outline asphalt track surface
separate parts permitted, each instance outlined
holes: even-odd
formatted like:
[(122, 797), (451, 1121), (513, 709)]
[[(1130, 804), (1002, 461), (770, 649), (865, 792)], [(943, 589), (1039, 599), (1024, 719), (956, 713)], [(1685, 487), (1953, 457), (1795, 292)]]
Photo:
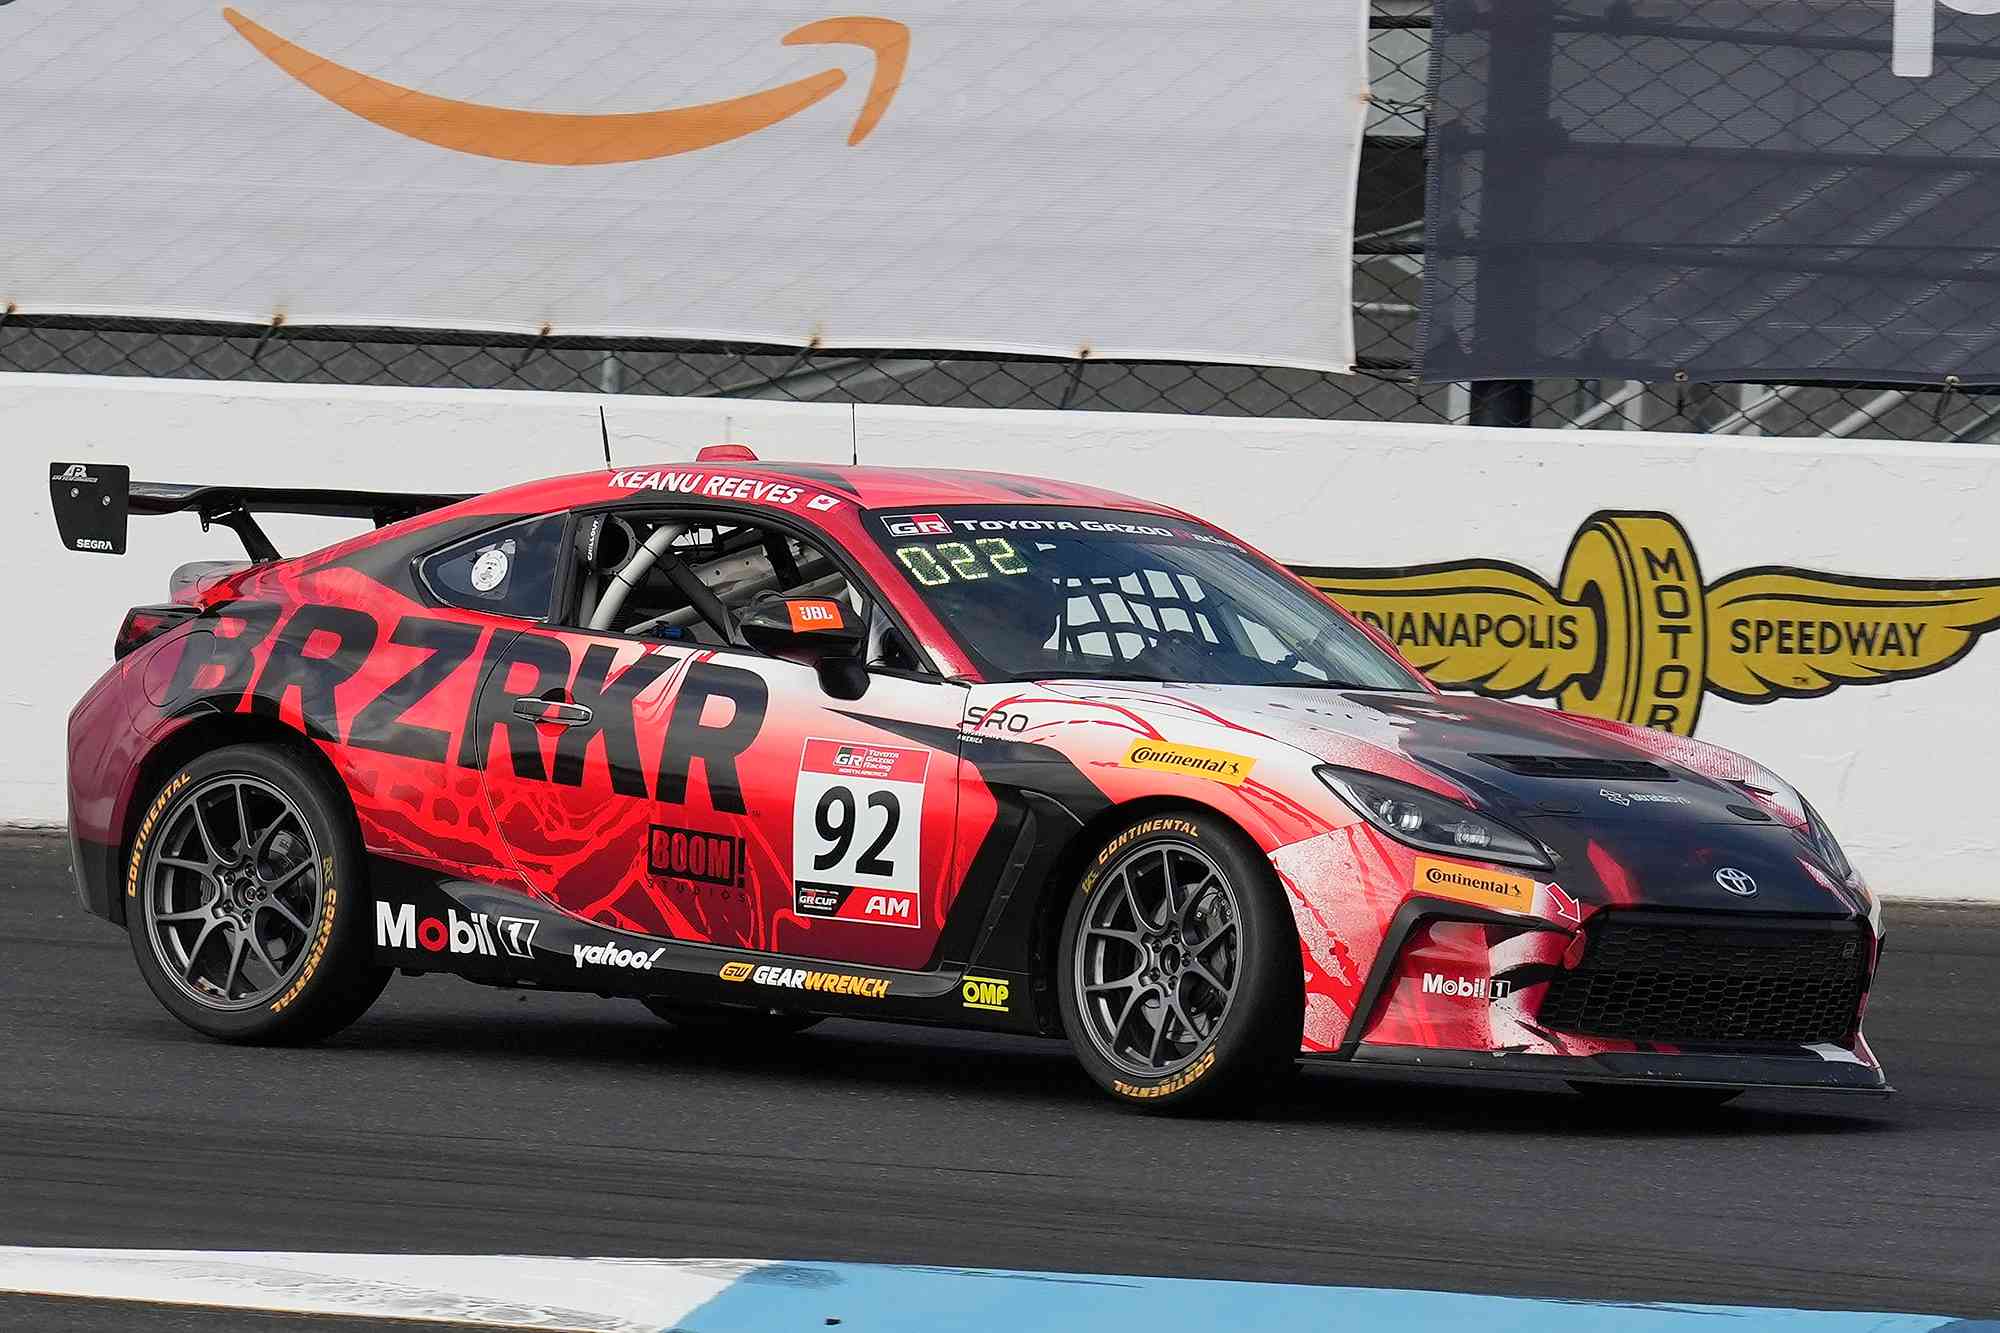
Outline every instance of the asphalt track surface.
[[(1991, 1318), (2000, 1307), (2000, 910), (1895, 904), (1868, 1029), (1900, 1094), (1887, 1100), (1765, 1093), (1696, 1117), (1612, 1113), (1572, 1095), (1320, 1072), (1255, 1120), (1187, 1121), (1141, 1116), (1105, 1103), (1055, 1043), (840, 1021), (767, 1048), (734, 1049), (687, 1039), (630, 1002), (492, 991), (448, 978), (397, 979), (371, 1014), (327, 1045), (307, 1050), (238, 1049), (205, 1041), (169, 1018), (138, 979), (124, 934), (83, 914), (69, 893), (64, 845), (46, 834), (0, 834), (0, 1245), (742, 1257), (873, 1261), (1439, 1289), (1546, 1297), (1909, 1311)], [(328, 1322), (129, 1311), (27, 1297), (0, 1297), (0, 1327), (325, 1328)]]

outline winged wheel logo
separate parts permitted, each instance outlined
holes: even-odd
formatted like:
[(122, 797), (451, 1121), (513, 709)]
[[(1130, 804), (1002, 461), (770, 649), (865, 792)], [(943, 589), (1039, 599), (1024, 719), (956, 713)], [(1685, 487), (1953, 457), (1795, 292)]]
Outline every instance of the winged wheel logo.
[(1706, 694), (1751, 704), (1824, 695), (1842, 686), (1880, 684), (1921, 676), (1953, 665), (2000, 621), (2000, 580), (1871, 579), (1774, 565), (1743, 570), (1704, 585), (1693, 543), (1676, 518), (1657, 512), (1599, 511), (1580, 525), (1553, 583), (1518, 565), (1471, 560), (1392, 569), (1297, 568), (1297, 572), (1391, 639), (1412, 663), (1445, 688), (1467, 688), (1486, 695), (1554, 698), (1563, 709), (1692, 735)]

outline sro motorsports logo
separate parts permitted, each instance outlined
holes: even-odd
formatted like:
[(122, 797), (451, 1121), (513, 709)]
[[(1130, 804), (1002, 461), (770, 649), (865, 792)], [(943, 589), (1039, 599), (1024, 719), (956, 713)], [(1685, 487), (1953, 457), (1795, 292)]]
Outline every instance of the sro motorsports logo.
[(1893, 18), (1892, 72), (1899, 77), (1924, 78), (1933, 74), (1937, 8), (1939, 4), (1963, 14), (1986, 16), (2000, 14), (2000, 0), (1896, 0)]
[(1692, 541), (1676, 519), (1664, 513), (1600, 511), (1577, 529), (1554, 583), (1519, 565), (1477, 560), (1385, 569), (1297, 568), (1297, 572), (1382, 633), (1437, 684), (1492, 696), (1553, 698), (1566, 710), (1692, 735), (1705, 692), (1750, 705), (1823, 695), (1844, 685), (1889, 683), (1938, 671), (1961, 659), (1983, 633), (2000, 623), (2000, 581), (1896, 580), (1852, 577), (1773, 565), (1744, 570), (1704, 585)]

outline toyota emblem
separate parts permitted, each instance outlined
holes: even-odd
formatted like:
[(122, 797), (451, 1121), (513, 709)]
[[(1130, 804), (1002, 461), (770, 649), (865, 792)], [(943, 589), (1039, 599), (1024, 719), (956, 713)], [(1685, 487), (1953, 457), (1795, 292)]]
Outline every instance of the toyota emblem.
[(1714, 876), (1716, 882), (1726, 891), (1734, 895), (1746, 897), (1755, 895), (1757, 891), (1756, 882), (1752, 876), (1742, 870), (1732, 867), (1717, 869)]

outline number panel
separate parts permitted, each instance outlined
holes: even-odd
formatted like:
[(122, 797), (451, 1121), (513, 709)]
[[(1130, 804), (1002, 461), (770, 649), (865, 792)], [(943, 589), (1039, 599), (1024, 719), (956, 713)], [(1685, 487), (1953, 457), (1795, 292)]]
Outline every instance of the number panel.
[(796, 907), (800, 915), (906, 928), (922, 928), (922, 819), (930, 750), (809, 738), (802, 749), (794, 800), (793, 861), (797, 878)]

